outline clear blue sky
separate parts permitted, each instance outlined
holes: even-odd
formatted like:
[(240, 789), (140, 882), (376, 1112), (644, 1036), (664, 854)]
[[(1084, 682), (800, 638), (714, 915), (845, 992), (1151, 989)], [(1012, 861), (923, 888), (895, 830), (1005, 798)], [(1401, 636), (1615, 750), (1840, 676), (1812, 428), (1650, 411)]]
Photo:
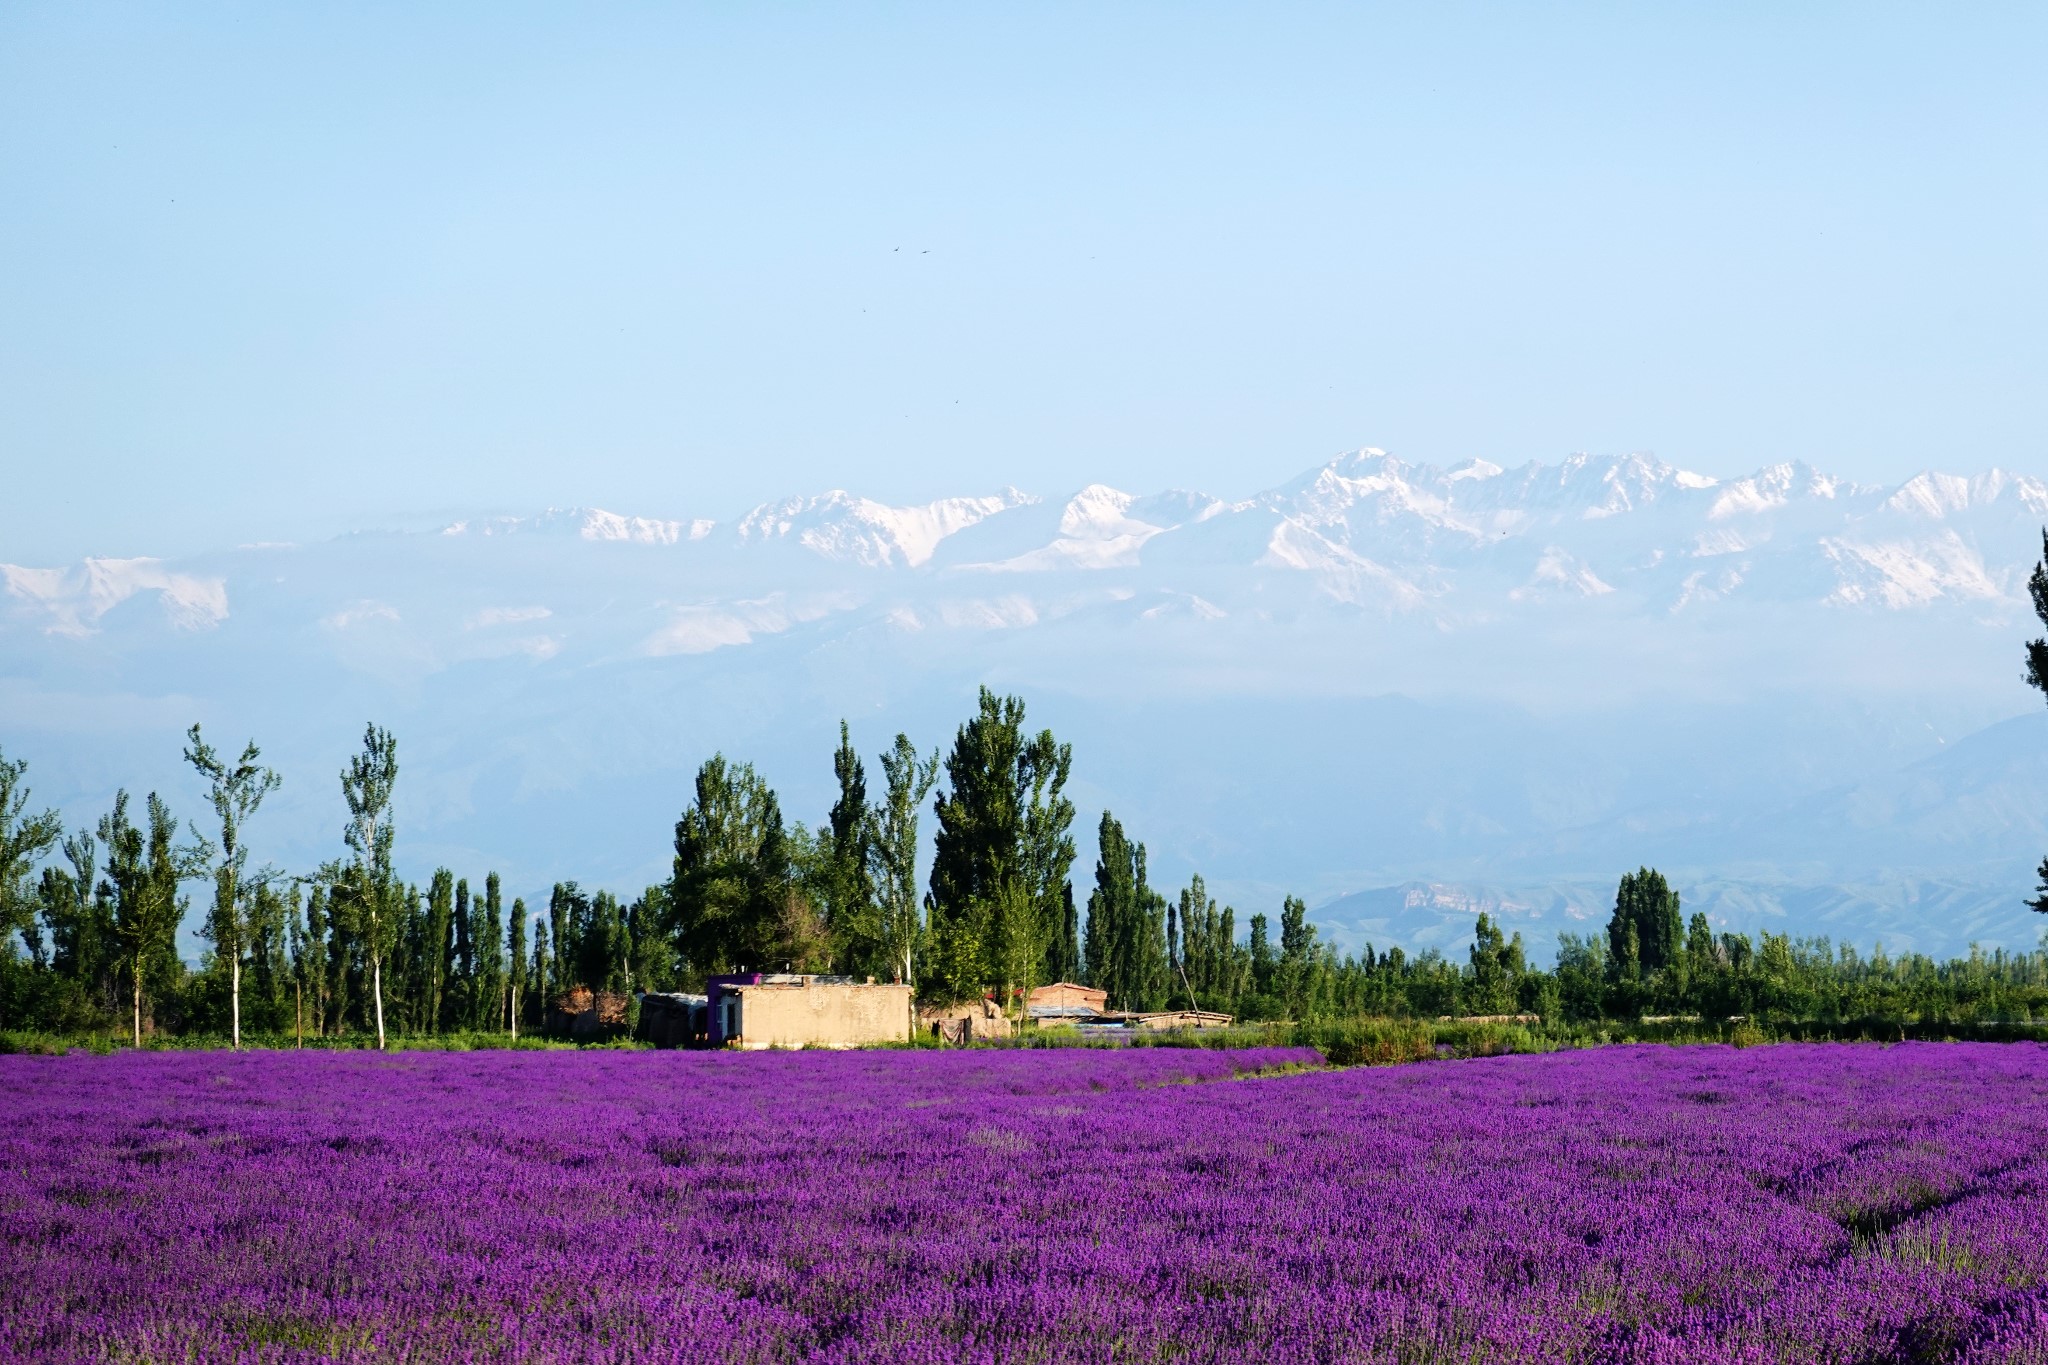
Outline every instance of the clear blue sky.
[(899, 500), (1015, 484), (1053, 494), (1087, 481), (1244, 494), (1360, 443), (1437, 461), (1642, 449), (1718, 474), (1797, 457), (1873, 482), (1932, 467), (2048, 469), (2048, 9), (2038, 6), (1156, 6), (101, 5), (11, 0), (0, 17), (0, 560), (32, 563), (309, 535), (400, 514), (587, 503), (658, 515), (728, 515), (763, 497), (840, 485)]

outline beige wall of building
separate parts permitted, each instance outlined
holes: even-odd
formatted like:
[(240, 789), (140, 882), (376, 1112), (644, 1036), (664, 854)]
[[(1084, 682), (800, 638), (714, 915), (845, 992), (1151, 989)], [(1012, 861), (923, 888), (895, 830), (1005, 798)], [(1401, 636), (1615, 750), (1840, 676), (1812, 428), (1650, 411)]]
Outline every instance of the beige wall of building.
[(1027, 998), (1027, 1006), (1056, 1007), (1088, 1007), (1100, 1012), (1107, 1012), (1107, 991), (1064, 981), (1040, 986), (1033, 989)]
[(740, 1009), (738, 1046), (745, 1049), (792, 1048), (809, 1046), (848, 1047), (909, 1040), (912, 1023), (913, 988), (907, 985), (867, 984), (764, 984), (726, 987), (738, 998)]

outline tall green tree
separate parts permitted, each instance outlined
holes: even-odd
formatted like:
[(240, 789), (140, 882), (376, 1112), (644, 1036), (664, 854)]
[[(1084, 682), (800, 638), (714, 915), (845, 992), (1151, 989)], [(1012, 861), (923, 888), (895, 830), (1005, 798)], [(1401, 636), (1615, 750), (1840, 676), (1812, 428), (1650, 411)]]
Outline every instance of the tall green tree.
[(553, 978), (555, 962), (551, 949), (549, 923), (547, 917), (537, 916), (534, 923), (533, 953), (529, 971), (529, 976), (534, 996), (533, 1015), (537, 1019), (545, 1022), (548, 1003), (561, 984)]
[(1024, 794), (1020, 857), (1029, 941), (1011, 942), (1009, 980), (1027, 991), (1036, 982), (1063, 979), (1073, 909), (1071, 875), (1077, 852), (1072, 830), (1076, 807), (1064, 792), (1072, 770), (1072, 746), (1057, 742), (1050, 730), (1043, 730), (1024, 745), (1018, 785)]
[(1516, 1005), (1516, 988), (1525, 968), (1524, 953), (1519, 932), (1510, 942), (1486, 912), (1478, 915), (1474, 942), (1469, 952), (1472, 990), (1467, 1003), (1473, 1014), (1507, 1013)]
[(748, 763), (729, 763), (721, 753), (704, 763), (697, 774), (693, 800), (676, 824), (670, 898), (673, 940), (686, 971), (693, 979), (743, 968), (765, 968), (780, 961), (792, 891), (792, 852), (777, 796)]
[(1074, 898), (1071, 880), (1065, 880), (1061, 887), (1057, 929), (1052, 942), (1045, 968), (1045, 977), (1048, 982), (1077, 982), (1082, 974), (1079, 909)]
[(1177, 907), (1178, 946), (1169, 945), (1191, 1007), (1235, 1014), (1250, 985), (1250, 959), (1248, 951), (1236, 942), (1235, 910), (1222, 907), (1207, 892), (1203, 878), (1196, 874), (1180, 894)]
[(1084, 941), (1085, 973), (1090, 983), (1106, 991), (1112, 1007), (1127, 1010), (1150, 1010), (1163, 1003), (1170, 988), (1165, 923), (1165, 901), (1147, 882), (1147, 861), (1145, 847), (1128, 839), (1123, 826), (1106, 810), (1098, 825), (1098, 853), (1094, 887), (1089, 896)]
[(260, 1026), (275, 1032), (282, 1018), (283, 999), (290, 980), (287, 942), (289, 906), (278, 878), (273, 874), (250, 884), (246, 892), (246, 938), (249, 958), (248, 987)]
[(509, 919), (506, 950), (507, 966), (507, 1022), (511, 1037), (517, 1037), (521, 1006), (521, 996), (527, 982), (527, 966), (525, 960), (528, 912), (523, 899), (515, 898)]
[(937, 825), (927, 913), (933, 953), (925, 984), (930, 994), (958, 1000), (979, 994), (994, 977), (992, 920), (1009, 884), (1018, 879), (1022, 812), (1017, 777), (1023, 754), (1023, 703), (1015, 697), (999, 698), (985, 686), (979, 691), (977, 715), (961, 726), (944, 764), (947, 786), (934, 800)]
[(842, 719), (833, 765), (838, 789), (819, 848), (818, 892), (832, 943), (832, 955), (837, 969), (854, 974), (870, 972), (884, 955), (881, 915), (871, 868), (874, 827), (869, 807), (864, 765), (851, 743), (849, 725)]
[(505, 930), (501, 883), (497, 872), (487, 873), (481, 911), (474, 942), (474, 1001), (468, 1027), (489, 1031), (499, 1029), (505, 1016)]
[(305, 936), (303, 977), (305, 982), (306, 1000), (313, 1030), (318, 1037), (327, 1033), (327, 1008), (330, 995), (330, 979), (328, 947), (327, 885), (315, 879), (308, 891), (305, 906)]
[[(2024, 680), (2048, 699), (2048, 638), (2036, 638), (2026, 644), (2026, 664)], [(2048, 627), (2048, 529), (2043, 530), (2043, 558), (2029, 578), (2029, 589), (2033, 607), (2044, 627)], [(2048, 914), (2048, 858), (2044, 858), (2038, 870), (2039, 883), (2034, 898), (2025, 903), (2034, 911)]]
[(0, 944), (9, 960), (13, 955), (12, 938), (32, 926), (35, 904), (26, 888), (31, 867), (62, 838), (62, 823), (54, 810), (28, 815), (29, 790), (25, 783), (26, 761), (6, 759), (0, 752)]
[(112, 898), (97, 886), (97, 844), (90, 831), (81, 830), (61, 841), (65, 865), (44, 866), (36, 894), (38, 914), (50, 941), (50, 970), (69, 993), (77, 1014), (86, 1018), (113, 1013), (118, 1005), (117, 976), (122, 958), (114, 938)]
[(548, 914), (554, 963), (551, 976), (555, 994), (572, 990), (579, 985), (595, 988), (602, 988), (584, 977), (584, 952), (592, 901), (575, 880), (555, 884), (551, 891)]
[(184, 757), (209, 784), (208, 799), (215, 812), (220, 837), (216, 856), (214, 846), (202, 838), (200, 846), (210, 861), (215, 894), (205, 930), (218, 955), (225, 958), (229, 971), (232, 1045), (239, 1050), (241, 1039), (241, 971), (249, 946), (242, 885), (247, 858), (242, 829), (268, 795), (282, 784), (280, 774), (259, 764), (260, 750), (252, 738), (237, 760), (224, 760), (203, 738), (200, 724), (195, 723), (188, 732)]
[(583, 903), (576, 954), (581, 982), (594, 991), (619, 991), (625, 988), (628, 957), (628, 946), (623, 913), (616, 896), (608, 891), (601, 891)]
[(147, 797), (147, 833), (130, 823), (126, 790), (117, 792), (113, 811), (99, 822), (99, 844), (107, 850), (106, 872), (115, 907), (115, 936), (122, 946), (130, 976), (134, 1046), (140, 1047), (145, 997), (149, 983), (168, 986), (176, 977), (175, 934), (187, 908), (177, 892), (181, 881), (206, 874), (207, 862), (199, 850), (175, 844), (177, 824), (167, 805), (154, 792)]
[(673, 921), (669, 906), (669, 887), (665, 884), (648, 885), (628, 908), (626, 916), (627, 953), (627, 989), (643, 991), (664, 991), (671, 988), (675, 974), (675, 953), (666, 928)]
[(961, 999), (992, 985), (1021, 989), (1045, 971), (1058, 938), (1075, 850), (1070, 831), (1075, 809), (1063, 792), (1071, 770), (1072, 752), (1048, 731), (1026, 736), (1024, 702), (980, 689), (976, 715), (960, 727), (944, 766), (948, 786), (934, 802), (938, 825), (927, 906), (937, 974), (928, 973), (937, 994)]
[(352, 857), (343, 881), (335, 888), (337, 901), (345, 904), (368, 963), (369, 983), (379, 1050), (387, 1045), (384, 1005), (383, 970), (400, 925), (401, 904), (392, 863), (394, 832), (390, 809), (398, 769), (395, 736), (373, 723), (366, 727), (363, 752), (351, 759), (340, 776), (349, 814), (344, 838)]
[(1608, 928), (1610, 959), (1618, 973), (1631, 979), (1637, 971), (1644, 974), (1661, 972), (1679, 965), (1686, 941), (1679, 897), (1661, 873), (1647, 867), (1622, 877)]
[(450, 953), (455, 911), (455, 881), (451, 871), (444, 867), (435, 869), (427, 891), (424, 931), (417, 968), (424, 1012), (432, 1027), (438, 1028), (449, 1010)]
[(555, 996), (573, 988), (575, 984), (571, 974), (575, 953), (572, 946), (573, 922), (587, 902), (576, 882), (556, 883), (551, 891), (547, 915), (548, 940), (550, 945), (549, 996), (543, 1003), (544, 1011)]
[(475, 971), (476, 937), (474, 921), (476, 909), (472, 902), (467, 878), (456, 881), (450, 924), (451, 932), (447, 1008), (455, 1027), (467, 1027), (475, 1009)]
[(1288, 896), (1283, 898), (1280, 953), (1276, 976), (1278, 990), (1291, 1018), (1306, 1018), (1314, 985), (1317, 960), (1316, 929), (1307, 921), (1305, 904), (1299, 898)]
[(879, 955), (898, 982), (915, 985), (914, 961), (924, 929), (918, 898), (917, 872), (920, 808), (936, 784), (939, 759), (936, 749), (928, 758), (921, 758), (908, 736), (899, 732), (891, 749), (880, 757), (885, 790), (870, 812), (869, 870), (877, 901)]

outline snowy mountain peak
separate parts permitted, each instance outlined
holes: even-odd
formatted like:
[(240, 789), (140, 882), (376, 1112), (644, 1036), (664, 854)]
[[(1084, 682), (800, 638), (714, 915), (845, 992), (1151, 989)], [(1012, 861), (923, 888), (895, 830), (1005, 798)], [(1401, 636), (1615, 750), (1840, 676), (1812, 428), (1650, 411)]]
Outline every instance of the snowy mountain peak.
[(88, 558), (75, 567), (39, 569), (0, 564), (0, 578), (9, 598), (20, 604), (51, 635), (81, 638), (98, 633), (103, 617), (129, 599), (146, 594), (156, 595), (163, 620), (180, 631), (214, 627), (229, 616), (226, 584), (223, 578), (175, 572), (157, 558)]
[(532, 517), (505, 516), (457, 521), (442, 529), (443, 537), (494, 537), (524, 534), (554, 534), (594, 541), (668, 545), (705, 538), (716, 527), (714, 522), (704, 519), (681, 521), (619, 515), (596, 507), (553, 508)]
[(824, 558), (879, 568), (899, 565), (915, 568), (928, 562), (942, 540), (999, 512), (1038, 500), (1013, 488), (994, 496), (944, 499), (920, 506), (894, 507), (837, 490), (810, 497), (794, 498), (757, 507), (739, 522), (736, 533), (742, 542), (791, 541)]
[(1923, 471), (1905, 483), (1884, 503), (1891, 510), (1932, 520), (1942, 520), (1960, 513), (2006, 502), (2032, 516), (2048, 516), (2048, 485), (2037, 479), (1995, 468), (1973, 477)]

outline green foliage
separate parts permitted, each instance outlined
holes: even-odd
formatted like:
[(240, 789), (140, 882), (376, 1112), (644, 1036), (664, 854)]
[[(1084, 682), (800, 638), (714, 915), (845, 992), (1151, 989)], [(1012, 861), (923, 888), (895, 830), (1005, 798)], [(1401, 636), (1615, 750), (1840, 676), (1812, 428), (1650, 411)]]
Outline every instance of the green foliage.
[(33, 910), (35, 903), (26, 888), (31, 868), (62, 837), (62, 825), (54, 810), (28, 816), (29, 791), (24, 782), (26, 761), (8, 761), (0, 752), (0, 951), (11, 959), (15, 951), (13, 940), (17, 933), (34, 930)]
[(351, 759), (340, 776), (350, 818), (345, 831), (345, 843), (354, 856), (345, 873), (336, 877), (332, 902), (339, 920), (367, 960), (370, 1000), (380, 1049), (386, 1043), (383, 968), (398, 940), (405, 905), (393, 871), (392, 853), (395, 834), (388, 814), (398, 769), (395, 736), (372, 723), (366, 727), (363, 752)]
[[(905, 734), (881, 757), (878, 794), (843, 722), (833, 760), (837, 797), (817, 830), (785, 824), (778, 796), (750, 766), (715, 755), (699, 769), (692, 800), (676, 824), (671, 878), (632, 899), (558, 882), (539, 917), (516, 898), (507, 914), (495, 872), (473, 898), (470, 880), (438, 868), (423, 887), (400, 882), (392, 863), (396, 740), (374, 724), (342, 775), (347, 856), (298, 879), (246, 874), (241, 827), (275, 783), (251, 746), (229, 766), (192, 730), (186, 757), (213, 780), (220, 844), (179, 845), (172, 813), (154, 794), (139, 828), (124, 790), (94, 831), (64, 837), (54, 815), (29, 816), (23, 764), (0, 760), (0, 1024), (73, 1039), (125, 1033), (130, 1045), (222, 1035), (336, 1046), (439, 1038), (506, 1041), (539, 1033), (550, 1000), (577, 984), (612, 992), (696, 988), (708, 974), (741, 969), (834, 970), (914, 981), (925, 999), (1016, 998), (1038, 982), (1074, 978), (1102, 986), (1117, 1010), (1208, 1009), (1363, 1060), (1583, 1045), (1625, 1037), (1752, 1043), (1787, 1037), (2023, 1036), (2048, 1019), (2048, 953), (1977, 952), (1950, 963), (1774, 934), (1717, 933), (1654, 868), (1623, 875), (1604, 934), (1561, 936), (1554, 968), (1531, 969), (1520, 937), (1484, 913), (1462, 958), (1367, 945), (1347, 956), (1321, 940), (1298, 897), (1240, 921), (1195, 875), (1172, 902), (1149, 884), (1146, 847), (1104, 811), (1085, 914), (1074, 896), (1070, 747), (1025, 728), (1023, 702), (984, 690), (948, 754), (921, 754)], [(182, 882), (208, 881), (210, 958), (192, 973), (174, 955)], [(932, 870), (919, 908), (919, 809), (944, 772)], [(2034, 583), (2048, 625), (2048, 556)]]
[(1190, 1008), (1237, 1014), (1252, 985), (1251, 950), (1237, 942), (1234, 909), (1221, 907), (1209, 896), (1203, 879), (1197, 874), (1172, 908), (1168, 933), (1171, 964)]
[(921, 992), (934, 999), (964, 999), (991, 988), (1025, 990), (1064, 960), (1068, 878), (1077, 852), (1070, 832), (1075, 809), (1064, 790), (1071, 773), (1072, 747), (1058, 743), (1049, 730), (1028, 737), (1024, 730), (1024, 703), (1016, 697), (999, 698), (985, 686), (979, 693), (977, 715), (961, 726), (944, 766), (948, 787), (934, 802), (938, 824), (927, 905), (934, 967), (919, 981)]
[(889, 956), (884, 921), (873, 872), (876, 822), (868, 803), (865, 767), (852, 745), (848, 724), (841, 720), (839, 745), (832, 762), (839, 790), (819, 838), (813, 887), (831, 939), (830, 955), (835, 969), (849, 974), (869, 974), (884, 966)]
[[(2026, 645), (2026, 666), (2023, 676), (2025, 681), (2048, 698), (2048, 639), (2037, 638)], [(2044, 627), (2048, 627), (2048, 529), (2043, 529), (2043, 559), (2035, 568), (2029, 579), (2029, 592), (2036, 615)], [(2044, 858), (2038, 871), (2039, 883), (2034, 898), (2026, 902), (2034, 911), (2048, 913), (2048, 858)]]
[(829, 944), (806, 887), (798, 878), (800, 853), (809, 863), (815, 851), (800, 826), (795, 842), (784, 826), (779, 799), (748, 763), (731, 763), (717, 754), (698, 770), (694, 801), (676, 824), (673, 871), (667, 907), (682, 979), (699, 983), (707, 975), (743, 970), (812, 969), (821, 964)]
[(1145, 846), (1130, 841), (1114, 816), (1105, 810), (1098, 828), (1098, 855), (1094, 888), (1089, 895), (1084, 967), (1088, 983), (1106, 990), (1113, 1009), (1142, 1011), (1162, 1008), (1176, 989), (1168, 956), (1165, 899), (1148, 884)]
[(877, 900), (877, 975), (915, 985), (915, 957), (925, 932), (918, 899), (917, 872), (919, 809), (936, 784), (939, 761), (937, 751), (923, 759), (907, 735), (899, 733), (891, 750), (880, 758), (885, 780), (884, 794), (869, 811), (868, 855), (871, 880)]

